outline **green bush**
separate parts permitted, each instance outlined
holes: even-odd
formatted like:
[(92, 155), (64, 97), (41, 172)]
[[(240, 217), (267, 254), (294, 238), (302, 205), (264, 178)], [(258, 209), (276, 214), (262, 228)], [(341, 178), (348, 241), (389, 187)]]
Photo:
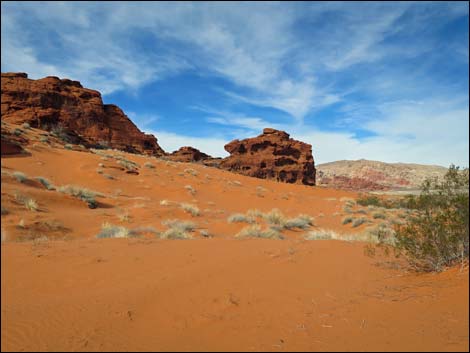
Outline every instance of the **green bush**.
[(398, 256), (404, 256), (410, 265), (418, 271), (440, 271), (446, 267), (468, 260), (469, 252), (469, 174), (468, 169), (463, 170), (451, 165), (443, 180), (428, 179), (423, 183), (421, 193), (414, 201), (418, 212), (409, 216), (406, 224), (394, 226), (396, 234), (393, 246)]

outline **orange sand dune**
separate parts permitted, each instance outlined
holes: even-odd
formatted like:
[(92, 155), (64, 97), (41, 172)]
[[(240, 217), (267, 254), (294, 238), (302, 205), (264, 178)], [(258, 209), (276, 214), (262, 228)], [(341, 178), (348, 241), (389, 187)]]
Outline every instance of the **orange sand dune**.
[[(251, 178), (195, 164), (178, 163), (114, 151), (101, 151), (111, 156), (117, 155), (139, 164), (138, 175), (126, 173), (114, 157), (105, 157), (85, 151), (69, 150), (51, 136), (47, 143), (39, 142), (41, 130), (30, 129), (24, 132), (31, 142), (26, 147), (31, 155), (2, 157), (2, 351), (31, 350), (49, 351), (143, 350), (150, 351), (235, 350), (252, 351), (423, 350), (468, 351), (469, 293), (468, 269), (452, 269), (443, 273), (419, 275), (407, 272), (382, 255), (371, 258), (364, 255), (364, 243), (328, 240), (308, 241), (303, 238), (307, 230), (283, 230), (284, 240), (234, 238), (247, 223), (228, 223), (227, 216), (257, 208), (264, 213), (278, 207), (288, 218), (306, 213), (316, 219), (313, 230), (323, 228), (342, 234), (358, 235), (380, 222), (364, 210), (367, 222), (357, 227), (342, 223), (347, 200), (358, 196), (353, 192), (286, 184)], [(169, 219), (191, 220), (197, 225), (192, 240), (162, 240), (149, 233), (138, 239), (95, 239), (104, 222), (129, 228), (152, 227), (158, 232), (166, 229), (162, 222)], [(97, 209), (90, 209), (85, 202), (66, 194), (47, 189), (33, 178), (40, 176), (46, 178), (57, 187), (72, 184), (100, 192)], [(199, 208), (200, 214), (194, 217), (180, 207), (180, 203), (191, 203)], [(35, 199), (38, 211), (26, 210), (19, 196)], [(12, 175), (16, 170), (26, 174), (29, 180), (21, 183)]]

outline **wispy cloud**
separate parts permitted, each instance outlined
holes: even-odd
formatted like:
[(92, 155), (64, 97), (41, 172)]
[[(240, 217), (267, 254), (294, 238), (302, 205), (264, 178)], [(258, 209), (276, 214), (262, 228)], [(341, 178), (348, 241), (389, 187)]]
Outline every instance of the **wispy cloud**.
[[(223, 145), (237, 133), (242, 137), (258, 133), (267, 126), (283, 129), (313, 145), (319, 160), (354, 158), (374, 158), (389, 161), (401, 160), (445, 164), (453, 160), (468, 164), (468, 93), (468, 3), (460, 2), (280, 2), (230, 3), (86, 2), (2, 2), (2, 71), (27, 71), (33, 79), (53, 75), (80, 80), (86, 86), (96, 89), (109, 96), (133, 98), (125, 102), (132, 112), (126, 112), (144, 130), (153, 129), (167, 149), (177, 149), (176, 143), (193, 144), (217, 155), (224, 155)], [(192, 89), (189, 75), (202, 82), (196, 89), (214, 88), (214, 96), (194, 94), (201, 102), (186, 102), (178, 94)], [(176, 116), (189, 127), (192, 118), (194, 128), (207, 129), (208, 139), (192, 137), (193, 133), (168, 123), (176, 130), (155, 127), (166, 123)], [(170, 97), (158, 94), (166, 88), (175, 93)], [(358, 137), (357, 130), (367, 130), (367, 137)], [(145, 103), (156, 111), (141, 108)], [(156, 92), (146, 92), (150, 85)], [(213, 131), (221, 133), (214, 138)]]

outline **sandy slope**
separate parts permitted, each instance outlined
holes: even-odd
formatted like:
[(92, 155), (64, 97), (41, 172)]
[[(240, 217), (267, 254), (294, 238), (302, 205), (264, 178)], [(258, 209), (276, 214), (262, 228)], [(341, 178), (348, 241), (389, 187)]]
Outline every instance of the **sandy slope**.
[[(2, 259), (2, 351), (25, 350), (271, 350), (468, 350), (468, 301), (469, 297), (468, 270), (455, 269), (436, 275), (416, 275), (387, 265), (388, 259), (380, 255), (375, 258), (363, 256), (364, 243), (332, 241), (304, 241), (302, 230), (285, 231), (286, 240), (238, 239), (233, 237), (245, 224), (226, 222), (229, 215), (255, 208), (265, 212), (277, 207), (290, 217), (305, 213), (315, 217), (316, 228), (329, 228), (341, 233), (359, 233), (365, 231), (366, 224), (355, 228), (342, 224), (345, 201), (358, 195), (351, 192), (278, 183), (250, 178), (194, 164), (171, 163), (158, 159), (119, 153), (140, 165), (139, 175), (126, 174), (112, 157), (105, 160), (93, 153), (66, 150), (51, 138), (48, 144), (38, 142), (40, 131), (32, 129), (25, 132), (30, 140), (30, 156), (2, 158), (2, 214)], [(104, 221), (130, 228), (150, 226), (160, 231), (165, 229), (161, 222), (168, 219), (190, 220), (198, 224), (193, 240), (160, 240), (149, 234), (140, 239), (95, 239)], [(75, 184), (101, 192), (98, 209), (89, 209), (84, 202), (59, 192), (47, 190), (37, 182), (20, 183), (10, 174), (19, 170), (29, 177), (44, 176), (57, 186)], [(34, 198), (40, 207), (38, 212), (29, 211), (15, 199), (15, 193)], [(178, 207), (182, 201), (199, 206), (201, 215), (193, 217)], [(207, 230), (213, 237), (203, 238), (199, 230)], [(192, 195), (185, 185), (190, 185), (197, 191)], [(161, 199), (170, 201), (169, 205), (160, 205)], [(156, 168), (144, 167), (147, 161)], [(379, 222), (368, 215), (370, 222)]]

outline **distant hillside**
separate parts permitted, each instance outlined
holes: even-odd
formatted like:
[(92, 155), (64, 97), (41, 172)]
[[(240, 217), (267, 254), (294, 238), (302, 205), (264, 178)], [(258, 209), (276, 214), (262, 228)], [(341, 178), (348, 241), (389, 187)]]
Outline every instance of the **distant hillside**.
[(417, 189), (427, 177), (441, 177), (446, 174), (447, 168), (441, 166), (398, 163), (387, 163), (362, 159), (357, 161), (343, 160), (317, 165), (317, 185), (357, 190), (386, 190), (409, 189)]

